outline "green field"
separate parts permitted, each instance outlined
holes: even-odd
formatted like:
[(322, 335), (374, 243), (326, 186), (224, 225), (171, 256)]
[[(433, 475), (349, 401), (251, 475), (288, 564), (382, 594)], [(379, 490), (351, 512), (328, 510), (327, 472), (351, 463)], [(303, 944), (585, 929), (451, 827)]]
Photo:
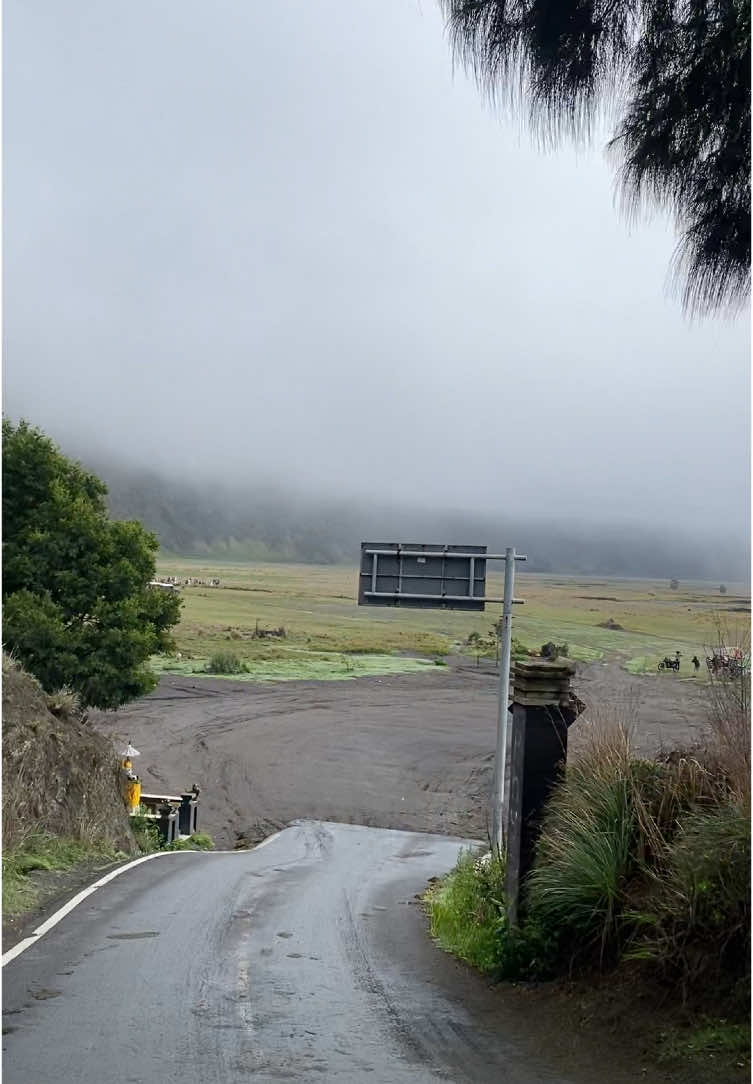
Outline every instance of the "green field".
[[(175, 638), (182, 660), (159, 660), (158, 666), (184, 672), (201, 671), (214, 651), (231, 649), (249, 668), (244, 680), (280, 680), (298, 678), (341, 678), (431, 668), (419, 659), (435, 660), (453, 652), (471, 652), (465, 642), (472, 631), (486, 636), (501, 612), (499, 604), (489, 604), (485, 613), (356, 606), (357, 570), (351, 567), (253, 563), (221, 564), (177, 558), (160, 559), (157, 574), (220, 580), (220, 587), (190, 586), (182, 588), (183, 613)], [(731, 584), (725, 596), (714, 585), (682, 584), (673, 591), (666, 582), (563, 577), (522, 573), (518, 575), (516, 593), (526, 604), (515, 608), (514, 635), (529, 648), (538, 649), (545, 641), (568, 642), (571, 657), (586, 660), (604, 658), (620, 661), (630, 672), (655, 672), (659, 659), (680, 649), (685, 677), (694, 653), (701, 659), (718, 640), (721, 626), (727, 643), (748, 644), (750, 593)], [(493, 573), (486, 586), (489, 596), (502, 597), (502, 577)], [(261, 629), (285, 628), (285, 638), (255, 638), (256, 625)], [(621, 630), (599, 627), (611, 619)], [(666, 674), (666, 680), (676, 680), (678, 675)], [(705, 665), (699, 676), (705, 680)]]

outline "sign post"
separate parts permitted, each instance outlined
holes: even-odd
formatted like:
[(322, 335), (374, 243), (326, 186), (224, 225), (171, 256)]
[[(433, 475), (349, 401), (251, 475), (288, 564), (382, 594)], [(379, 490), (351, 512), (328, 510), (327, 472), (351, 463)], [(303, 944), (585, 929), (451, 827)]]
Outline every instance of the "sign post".
[(503, 809), (505, 793), (505, 781), (508, 737), (510, 672), (512, 629), (512, 607), (514, 600), (514, 586), (515, 560), (520, 559), (513, 548), (508, 547), (505, 551), (505, 572), (503, 606), (499, 637), (499, 671), (497, 737), (492, 804), (492, 848), (499, 854), (503, 852), (504, 834), (504, 818)]

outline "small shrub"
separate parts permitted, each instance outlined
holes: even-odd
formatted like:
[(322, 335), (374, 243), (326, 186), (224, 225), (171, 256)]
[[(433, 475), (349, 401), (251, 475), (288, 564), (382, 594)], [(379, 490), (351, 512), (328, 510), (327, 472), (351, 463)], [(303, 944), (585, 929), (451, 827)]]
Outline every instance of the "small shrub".
[(142, 854), (152, 853), (162, 848), (162, 838), (158, 828), (154, 821), (145, 815), (138, 814), (130, 817), (131, 828), (138, 847)]
[(211, 850), (214, 846), (211, 836), (206, 833), (197, 832), (187, 838), (175, 841), (165, 849), (172, 850)]
[(67, 687), (63, 688), (57, 691), (46, 695), (47, 707), (52, 714), (63, 720), (80, 719), (82, 715), (80, 698), (77, 692)]
[(461, 855), (454, 870), (427, 893), (425, 898), (431, 919), (431, 932), (441, 946), (482, 971), (500, 979), (519, 980), (551, 977), (557, 940), (536, 921), (526, 919), (516, 931), (507, 927), (504, 898), (505, 861), (489, 853), (477, 861), (469, 851)]
[(503, 901), (504, 863), (494, 856), (486, 863), (478, 863), (469, 850), (461, 854), (454, 870), (427, 893), (426, 901), (429, 908), (432, 935), (443, 947), (484, 972), (498, 971), (500, 961), (500, 928), (503, 923), (504, 905)]
[(697, 983), (731, 984), (750, 971), (750, 819), (744, 810), (731, 803), (708, 809), (697, 809), (685, 815), (669, 849), (665, 866), (655, 872), (642, 914), (642, 935), (630, 953), (631, 957), (651, 960), (670, 978), (680, 981), (685, 994)]
[(568, 657), (569, 649), (568, 643), (557, 644), (551, 641), (543, 645), (540, 650), (541, 658), (553, 660), (559, 657)]
[(228, 675), (244, 673), (248, 672), (248, 666), (232, 652), (228, 651), (217, 651), (210, 658), (205, 668), (205, 672), (209, 674), (219, 674)]

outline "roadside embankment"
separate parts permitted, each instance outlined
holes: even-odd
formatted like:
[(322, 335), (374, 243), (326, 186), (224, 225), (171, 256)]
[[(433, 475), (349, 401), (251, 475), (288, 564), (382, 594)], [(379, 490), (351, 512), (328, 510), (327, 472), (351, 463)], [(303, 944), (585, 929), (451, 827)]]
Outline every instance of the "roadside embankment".
[(11, 930), (46, 900), (54, 899), (107, 865), (138, 852), (120, 790), (118, 764), (110, 741), (87, 723), (72, 693), (46, 694), (39, 683), (7, 655), (3, 654), (2, 726), (3, 902), (4, 927)]

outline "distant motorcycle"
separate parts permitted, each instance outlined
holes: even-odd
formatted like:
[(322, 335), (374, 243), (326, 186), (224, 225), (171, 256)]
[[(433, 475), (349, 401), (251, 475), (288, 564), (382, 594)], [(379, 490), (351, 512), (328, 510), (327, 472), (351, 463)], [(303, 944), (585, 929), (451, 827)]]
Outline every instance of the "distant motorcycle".
[(657, 670), (662, 671), (670, 669), (678, 672), (680, 668), (680, 660), (678, 657), (674, 658), (666, 656), (663, 661), (659, 662)]
[(712, 656), (706, 658), (706, 662), (709, 672), (713, 675), (722, 677), (737, 678), (743, 676), (746, 672), (746, 657), (741, 649), (716, 649)]

